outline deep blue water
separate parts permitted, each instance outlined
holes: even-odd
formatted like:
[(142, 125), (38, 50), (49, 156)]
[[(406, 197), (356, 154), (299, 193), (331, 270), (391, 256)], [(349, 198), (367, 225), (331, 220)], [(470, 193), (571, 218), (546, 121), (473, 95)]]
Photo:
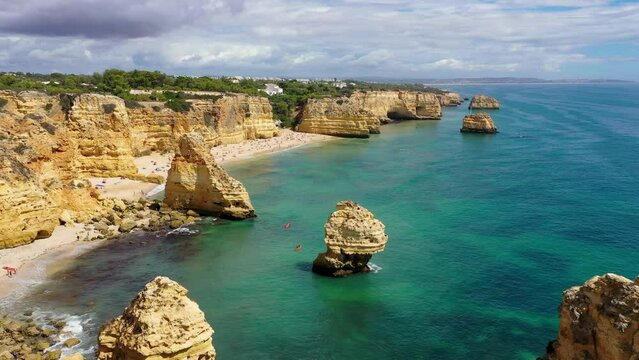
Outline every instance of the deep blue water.
[[(206, 222), (197, 226), (201, 232), (194, 236), (144, 237), (148, 242), (117, 240), (80, 258), (76, 266), (38, 288), (30, 300), (45, 309), (91, 316), (97, 325), (120, 313), (137, 291), (156, 274), (167, 275), (187, 287), (216, 331), (214, 342), (220, 359), (535, 359), (557, 333), (557, 309), (563, 290), (596, 275), (612, 271), (633, 278), (639, 271), (639, 85), (504, 85), (455, 87), (466, 97), (482, 92), (499, 98), (503, 109), (491, 113), (501, 133), (495, 135), (461, 134), (459, 130), (466, 107), (446, 108), (442, 121), (411, 121), (382, 127), (382, 134), (368, 139), (342, 139), (257, 159), (228, 168), (248, 188), (259, 217), (247, 222)], [(382, 268), (381, 272), (338, 279), (318, 277), (309, 271), (312, 260), (323, 248), (323, 225), (338, 200), (359, 201), (385, 223), (390, 239), (385, 251), (371, 260)], [(95, 337), (96, 325), (86, 327), (86, 337)], [(287, 231), (281, 225), (289, 221), (294, 225)], [(299, 242), (305, 250), (292, 251)]]

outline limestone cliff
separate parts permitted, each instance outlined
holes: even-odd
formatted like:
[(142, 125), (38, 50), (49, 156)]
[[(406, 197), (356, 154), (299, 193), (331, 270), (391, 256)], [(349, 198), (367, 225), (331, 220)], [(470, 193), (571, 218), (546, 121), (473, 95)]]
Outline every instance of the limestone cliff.
[(441, 119), (441, 106), (436, 94), (410, 91), (357, 91), (351, 95), (351, 100), (359, 104), (360, 107), (371, 112), (382, 121), (393, 120)]
[(560, 322), (557, 340), (548, 345), (545, 359), (554, 360), (571, 360), (580, 359), (603, 360), (627, 360), (639, 358), (639, 278), (632, 281), (616, 274), (606, 274), (602, 276), (596, 276), (587, 281), (584, 285), (571, 288), (565, 291), (559, 311)]
[(101, 330), (98, 337), (98, 350), (97, 359), (102, 360), (139, 360), (144, 359), (183, 360), (214, 360), (216, 355), (212, 342), (213, 330), (206, 320), (204, 314), (196, 303), (187, 297), (188, 291), (182, 286), (166, 277), (156, 277), (136, 296), (120, 316), (107, 323)]
[(360, 137), (365, 138), (373, 134), (379, 133), (380, 121), (371, 112), (360, 107), (358, 103), (353, 102), (348, 98), (344, 97), (339, 99), (326, 98), (322, 99), (309, 99), (303, 108), (302, 113), (298, 116), (300, 120), (296, 130), (300, 132), (313, 133), (345, 137)]
[(176, 209), (190, 209), (205, 214), (211, 214), (233, 219), (242, 219), (255, 216), (254, 211), (247, 192), (243, 185), (219, 167), (206, 147), (200, 134), (190, 133), (182, 136), (171, 165), (168, 175), (165, 191), (165, 203), (170, 207)]
[(474, 133), (497, 133), (498, 131), (490, 115), (486, 113), (478, 113), (474, 114), (470, 114), (465, 116), (463, 120), (462, 129), (461, 127), (460, 132)]
[(191, 108), (188, 112), (180, 113), (164, 107), (162, 103), (156, 102), (140, 103), (135, 107), (127, 109), (132, 125), (132, 135), (135, 154), (141, 155), (156, 151), (163, 152), (173, 151), (182, 135), (189, 132), (199, 132), (208, 146), (235, 143), (262, 138), (270, 138), (278, 135), (278, 129), (273, 118), (272, 108), (267, 98), (237, 94), (229, 94), (216, 99), (208, 99), (190, 100)]
[[(32, 172), (30, 179), (14, 177), (11, 184), (27, 197), (1, 201), (14, 207), (24, 201), (34, 208), (41, 208), (43, 203), (36, 199), (45, 198), (54, 219), (63, 209), (75, 212), (77, 221), (89, 219), (100, 205), (91, 189), (81, 185), (85, 177), (120, 177), (157, 182), (157, 176), (146, 177), (138, 173), (133, 158), (153, 151), (166, 152), (174, 151), (182, 134), (193, 132), (199, 133), (208, 147), (220, 144), (278, 135), (278, 131), (272, 116), (272, 110), (267, 98), (233, 94), (214, 99), (192, 100), (192, 110), (185, 113), (176, 113), (160, 103), (148, 104), (133, 104), (127, 108), (123, 100), (115, 96), (94, 94), (52, 96), (39, 92), (0, 91), (1, 106), (0, 113), (0, 147), (6, 155)], [(0, 248), (31, 241), (36, 236), (44, 236), (48, 233), (26, 225), (10, 231), (5, 230), (5, 236), (12, 237), (0, 243)], [(12, 217), (2, 217), (9, 225), (15, 213), (7, 212)], [(50, 224), (44, 216), (43, 224)]]
[(458, 106), (462, 104), (464, 100), (460, 94), (452, 92), (448, 92), (443, 94), (438, 94), (437, 97), (439, 101), (441, 106), (446, 107), (451, 107)]
[(500, 104), (497, 99), (489, 96), (483, 95), (475, 95), (471, 100), (469, 105), (469, 109), (500, 109)]
[(312, 270), (317, 273), (330, 276), (345, 276), (355, 273), (369, 271), (367, 265), (373, 254), (383, 251), (388, 240), (383, 223), (374, 217), (370, 211), (352, 201), (342, 201), (336, 204), (337, 210), (331, 214), (325, 226), (325, 242), (327, 246), (327, 251), (318, 255), (313, 264)]
[(13, 156), (9, 155), (7, 150), (0, 147), (0, 215), (0, 249), (18, 246), (32, 242), (34, 239), (48, 237), (58, 223), (58, 209), (44, 190), (40, 187), (35, 178), (35, 174)]
[(107, 177), (120, 176), (129, 176), (137, 173), (137, 168), (133, 160), (133, 149), (130, 129), (131, 125), (123, 100), (115, 96), (94, 94), (82, 94), (77, 96), (65, 95), (61, 97), (62, 108), (66, 113), (65, 124), (75, 145), (74, 167), (78, 175)]

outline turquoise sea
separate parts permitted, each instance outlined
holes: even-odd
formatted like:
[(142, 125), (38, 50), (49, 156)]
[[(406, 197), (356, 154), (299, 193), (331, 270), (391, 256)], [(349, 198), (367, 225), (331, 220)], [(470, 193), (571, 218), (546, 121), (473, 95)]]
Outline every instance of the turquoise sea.
[[(186, 286), (216, 331), (213, 340), (220, 359), (532, 359), (543, 354), (547, 342), (556, 336), (562, 291), (600, 273), (615, 272), (634, 279), (639, 269), (639, 85), (504, 85), (453, 87), (466, 97), (482, 92), (499, 98), (503, 109), (491, 113), (501, 133), (495, 135), (461, 134), (459, 130), (467, 106), (445, 109), (442, 121), (409, 121), (382, 127), (382, 134), (368, 139), (342, 139), (297, 149), (232, 166), (227, 169), (247, 186), (259, 217), (247, 222), (206, 221), (196, 226), (198, 235), (136, 235), (117, 240), (80, 257), (74, 266), (36, 289), (23, 306), (38, 304), (39, 308), (78, 316), (83, 320), (83, 339), (94, 339), (100, 324), (120, 313), (144, 284), (157, 275), (166, 275)], [(311, 262), (323, 248), (323, 225), (338, 200), (353, 199), (372, 211), (385, 224), (390, 238), (386, 250), (372, 259), (381, 271), (342, 279), (324, 278), (310, 272)], [(293, 226), (286, 231), (282, 225), (290, 221)], [(304, 246), (301, 252), (293, 251), (296, 244)]]

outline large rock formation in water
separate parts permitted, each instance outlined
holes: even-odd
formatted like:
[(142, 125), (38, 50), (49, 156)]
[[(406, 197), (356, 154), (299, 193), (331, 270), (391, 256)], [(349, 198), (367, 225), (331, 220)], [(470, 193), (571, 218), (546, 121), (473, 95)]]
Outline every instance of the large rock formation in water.
[(584, 285), (571, 288), (565, 291), (559, 311), (560, 321), (560, 326), (557, 339), (548, 345), (545, 359), (552, 360), (573, 360), (577, 359), (600, 360), (624, 360), (639, 359), (639, 278), (633, 281), (621, 276), (613, 274), (606, 274), (602, 276), (596, 276), (587, 281)]
[(373, 254), (383, 251), (388, 240), (383, 223), (374, 217), (370, 211), (352, 201), (342, 201), (336, 204), (337, 210), (331, 214), (325, 226), (325, 242), (327, 246), (327, 251), (318, 255), (313, 264), (312, 271), (324, 275), (339, 277), (370, 270), (367, 265)]
[(440, 101), (435, 94), (410, 91), (356, 91), (349, 97), (318, 99), (312, 99), (308, 100), (297, 117), (298, 122), (297, 131), (347, 137), (367, 137), (371, 134), (379, 133), (380, 123), (385, 123), (394, 120), (410, 120), (441, 119), (441, 108)]
[(440, 102), (435, 94), (429, 93), (410, 91), (360, 91), (354, 92), (351, 96), (352, 101), (358, 103), (360, 107), (371, 112), (382, 121), (397, 120), (417, 120), (440, 119), (442, 114)]
[(216, 355), (212, 342), (213, 329), (207, 322), (203, 313), (197, 304), (187, 297), (188, 290), (175, 282), (165, 277), (156, 277), (136, 296), (122, 314), (105, 325), (101, 330), (98, 337), (98, 352), (97, 356), (99, 360), (131, 360), (152, 359), (175, 360), (179, 359), (192, 360), (214, 360)]
[(438, 94), (437, 97), (442, 107), (452, 107), (461, 105), (464, 101), (461, 95), (457, 93), (451, 92), (446, 92), (448, 93)]
[(497, 99), (489, 96), (483, 95), (475, 95), (471, 100), (469, 105), (469, 109), (500, 109), (500, 104)]
[(352, 101), (346, 97), (338, 99), (327, 98), (321, 99), (309, 99), (303, 108), (302, 112), (299, 116), (301, 120), (297, 127), (297, 131), (303, 132), (345, 137), (358, 137), (365, 138), (373, 134), (379, 134), (380, 120), (369, 111), (360, 107), (360, 104)]
[(205, 214), (211, 214), (233, 219), (242, 219), (255, 216), (254, 211), (247, 192), (243, 185), (218, 166), (202, 138), (199, 134), (190, 133), (182, 136), (178, 144), (168, 175), (165, 191), (165, 203), (170, 207), (176, 209), (190, 209)]
[(470, 114), (465, 116), (463, 120), (462, 129), (461, 127), (460, 132), (474, 133), (497, 133), (498, 131), (490, 115), (486, 113), (478, 113), (474, 114)]

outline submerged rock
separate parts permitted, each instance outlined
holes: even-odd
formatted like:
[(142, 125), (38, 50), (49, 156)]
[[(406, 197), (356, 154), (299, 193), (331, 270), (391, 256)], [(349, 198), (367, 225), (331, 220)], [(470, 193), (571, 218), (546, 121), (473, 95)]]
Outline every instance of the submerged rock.
[(212, 344), (213, 329), (207, 322), (203, 313), (197, 304), (186, 296), (188, 291), (182, 286), (166, 277), (156, 277), (138, 294), (124, 311), (122, 315), (112, 320), (102, 328), (98, 337), (98, 356), (99, 360), (178, 359), (189, 359), (208, 360), (215, 359), (216, 354)]
[(500, 104), (497, 99), (489, 96), (483, 95), (475, 95), (471, 100), (469, 107), (469, 109), (500, 109)]
[(557, 339), (548, 345), (545, 360), (566, 360), (581, 359), (604, 360), (626, 360), (639, 358), (639, 345), (638, 341), (639, 321), (639, 279), (632, 281), (624, 277), (613, 274), (606, 274), (602, 276), (596, 276), (587, 281), (584, 285), (573, 287), (565, 291), (559, 311), (560, 319), (560, 326)]
[(165, 192), (165, 204), (174, 209), (189, 209), (204, 214), (209, 214), (234, 219), (250, 218), (255, 216), (254, 209), (250, 201), (248, 193), (242, 184), (231, 176), (217, 164), (199, 134), (191, 133), (182, 135), (168, 174)]
[(498, 131), (492, 119), (489, 114), (483, 113), (478, 113), (476, 114), (470, 114), (465, 116), (463, 120), (463, 124), (460, 130), (461, 132), (476, 133), (497, 133)]
[(373, 254), (383, 251), (388, 240), (384, 224), (380, 221), (367, 209), (352, 201), (342, 201), (336, 204), (337, 210), (331, 214), (325, 226), (325, 242), (327, 246), (327, 251), (318, 255), (313, 264), (312, 271), (324, 275), (340, 277), (356, 273), (370, 271), (367, 265)]

